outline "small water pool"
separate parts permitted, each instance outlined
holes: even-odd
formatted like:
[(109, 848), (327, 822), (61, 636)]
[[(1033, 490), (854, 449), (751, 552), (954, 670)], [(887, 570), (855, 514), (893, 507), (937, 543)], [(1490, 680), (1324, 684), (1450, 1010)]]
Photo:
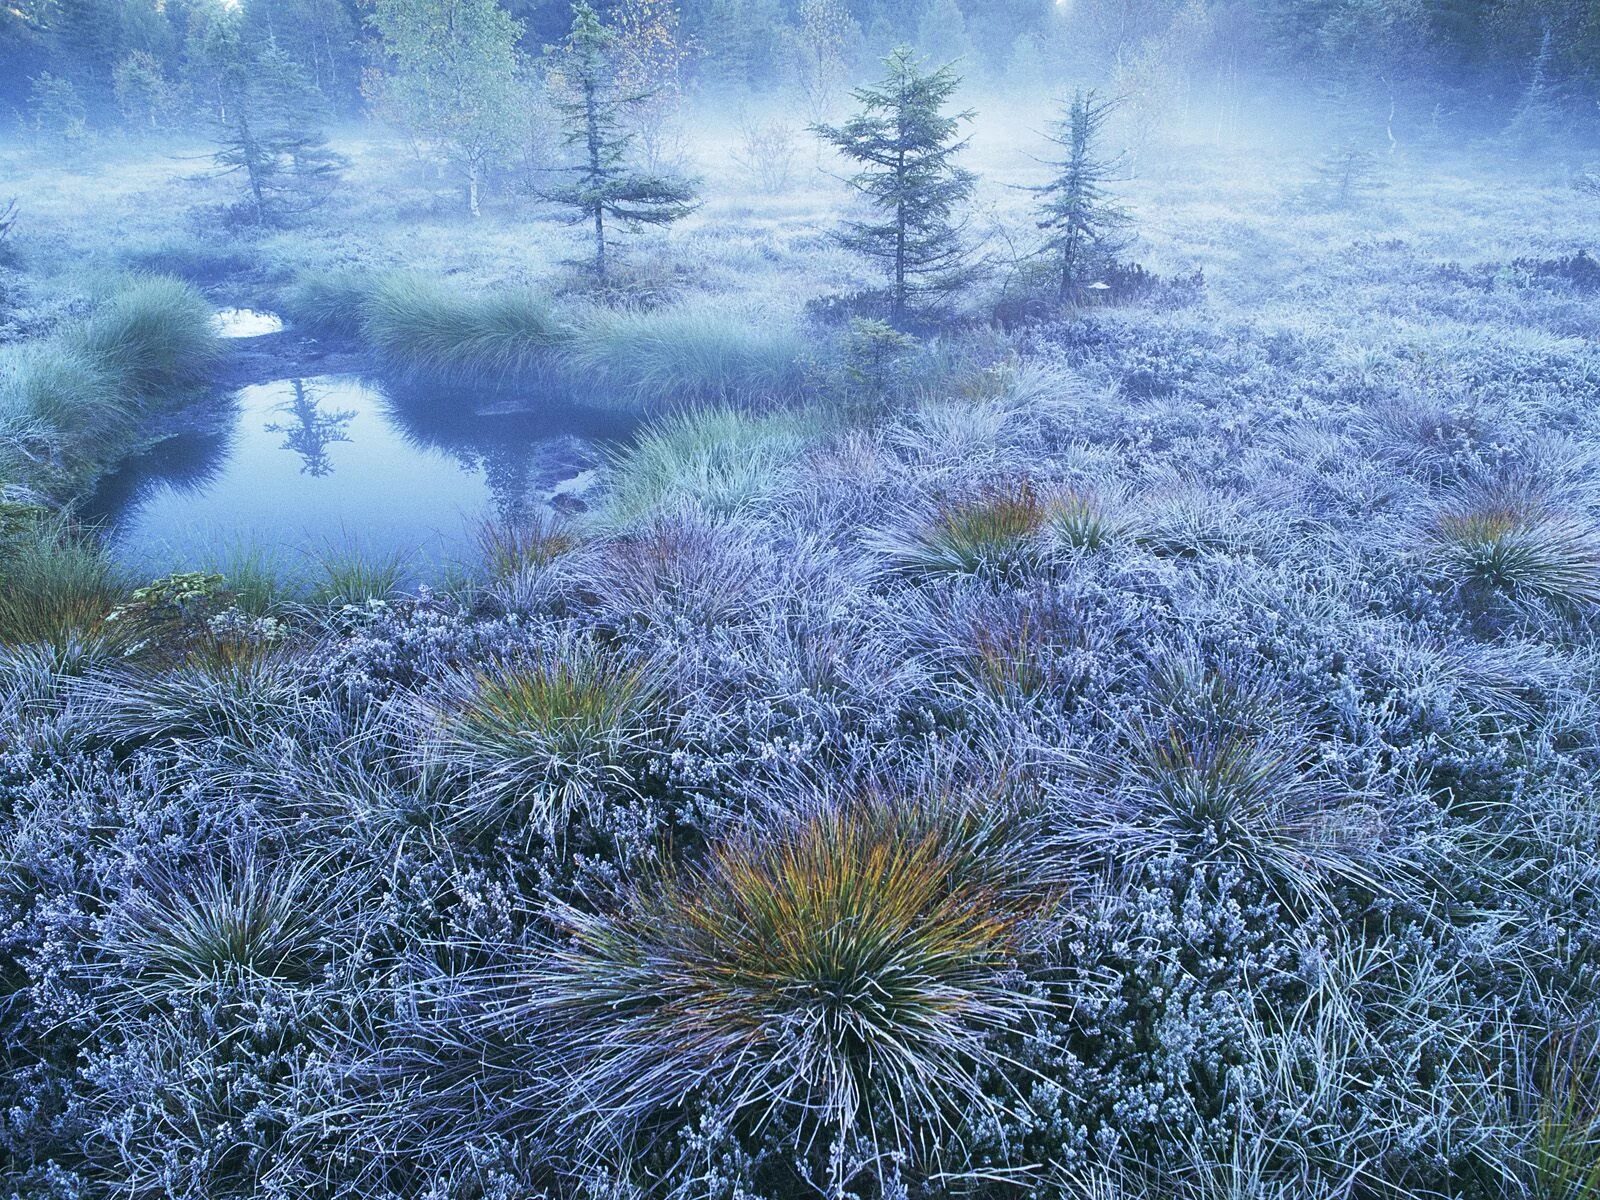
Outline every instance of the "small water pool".
[(410, 393), (348, 374), (249, 385), (201, 408), (192, 427), (127, 463), (105, 480), (85, 514), (102, 523), (115, 556), (138, 571), (152, 574), (209, 567), (238, 552), (264, 553), (291, 565), (330, 550), (356, 549), (375, 556), (402, 555), (420, 580), (442, 564), (470, 559), (478, 525), (485, 519), (523, 519), (596, 465), (600, 442), (628, 437), (630, 425), (608, 415), (565, 408), (506, 414), (486, 414), (475, 409), (476, 395), (429, 389)]
[(237, 339), (263, 336), (280, 332), (286, 327), (282, 318), (273, 313), (243, 308), (226, 308), (215, 313), (212, 318), (212, 326), (218, 336), (227, 339)]

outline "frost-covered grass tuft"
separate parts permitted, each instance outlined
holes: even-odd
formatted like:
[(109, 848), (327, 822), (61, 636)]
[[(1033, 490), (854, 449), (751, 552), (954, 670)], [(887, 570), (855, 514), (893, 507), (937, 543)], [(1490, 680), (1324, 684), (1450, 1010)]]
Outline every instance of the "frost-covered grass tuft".
[(1539, 482), (1515, 474), (1476, 479), (1461, 486), (1439, 506), (1428, 532), (1431, 555), (1437, 570), (1454, 586), (1468, 594), (1496, 593), (1516, 603), (1543, 602), (1565, 609), (1588, 607), (1600, 603), (1600, 529), (1582, 508), (1554, 497)]
[(133, 898), (123, 906), (107, 939), (108, 950), (126, 959), (143, 993), (159, 998), (163, 992), (233, 985), (253, 977), (288, 978), (307, 971), (320, 917), (303, 868), (297, 873), (277, 870), (249, 855), (231, 861), (213, 861), (181, 871), (175, 869), (141, 883)]
[(284, 313), (295, 326), (318, 333), (354, 337), (361, 333), (364, 309), (376, 282), (371, 274), (357, 267), (300, 273), (281, 293), (279, 303)]
[(74, 500), (135, 446), (144, 419), (172, 411), (193, 400), (223, 353), (211, 322), (211, 308), (195, 288), (173, 279), (150, 275), (124, 284), (101, 301), (90, 317), (63, 326), (52, 338), (0, 351), (0, 486), (24, 486), (62, 501)]
[(713, 407), (661, 419), (641, 432), (633, 441), (615, 454), (610, 465), (605, 514), (612, 522), (624, 522), (692, 503), (711, 513), (737, 514), (781, 486), (783, 472), (794, 463), (818, 428), (818, 422), (799, 414), (748, 415), (728, 407)]
[(1097, 489), (1074, 487), (1051, 496), (1048, 507), (1048, 521), (1051, 532), (1060, 543), (1073, 550), (1096, 551), (1132, 536), (1136, 527), (1133, 519), (1126, 511), (1126, 502), (1117, 496)]
[(1024, 482), (990, 490), (972, 497), (940, 505), (932, 516), (921, 521), (908, 530), (886, 536), (882, 544), (896, 568), (920, 574), (956, 573), (973, 574), (983, 571), (1006, 572), (1030, 566), (1042, 558), (1045, 548), (1042, 536), (1050, 520), (1050, 506), (1031, 484)]
[(700, 302), (640, 311), (596, 311), (586, 317), (564, 357), (566, 367), (586, 395), (598, 402), (634, 407), (700, 401), (760, 402), (791, 399), (803, 394), (815, 349), (801, 328), (794, 324), (730, 311), (723, 307)]
[(626, 791), (631, 786), (624, 758), (660, 715), (654, 709), (660, 685), (649, 667), (627, 662), (612, 652), (585, 642), (540, 652), (527, 661), (510, 661), (477, 667), (449, 679), (429, 707), (429, 753), (462, 780), (463, 796), (456, 818), (477, 829), (518, 818), (538, 832), (558, 828), (579, 808), (597, 802), (608, 786)]
[(62, 465), (70, 470), (84, 460), (91, 464), (114, 449), (130, 433), (131, 417), (127, 396), (119, 392), (115, 373), (86, 351), (63, 345), (46, 343), (18, 350), (0, 365), (0, 420), (4, 421), (7, 434), (24, 446), (33, 441), (42, 453), (54, 450), (66, 459)]
[(137, 745), (153, 741), (178, 743), (196, 740), (227, 739), (244, 746), (269, 738), (291, 710), (298, 694), (293, 664), (269, 647), (246, 645), (228, 647), (224, 644), (187, 656), (176, 665), (135, 667), (97, 677), (84, 686), (82, 694), (95, 718), (96, 736), (121, 745)]
[(699, 862), (669, 869), (631, 888), (617, 908), (599, 914), (565, 909), (558, 916), (565, 935), (536, 961), (491, 984), (488, 1010), (514, 1032), (549, 1048), (560, 1092), (553, 1123), (567, 1136), (597, 1148), (637, 1133), (650, 1137), (662, 1118), (696, 1095), (706, 1096), (718, 1121), (794, 1128), (797, 1138), (892, 1139), (907, 1148), (966, 1108), (991, 1106), (985, 1078), (1004, 1064), (997, 1036), (1020, 1025), (1032, 1006), (1010, 977), (1034, 916), (1050, 896), (996, 814), (960, 800), (879, 796), (815, 801), (719, 843)]
[(1065, 842), (1086, 852), (1106, 854), (1123, 869), (1135, 871), (1174, 853), (1190, 864), (1228, 863), (1243, 868), (1288, 903), (1326, 902), (1326, 887), (1344, 882), (1379, 891), (1387, 889), (1387, 858), (1378, 841), (1373, 812), (1358, 797), (1343, 795), (1317, 765), (1315, 752), (1300, 734), (1293, 714), (1264, 679), (1248, 670), (1203, 664), (1191, 651), (1178, 651), (1155, 665), (1147, 679), (1148, 711), (1125, 720), (1123, 736), (1090, 767), (1100, 786), (1070, 798), (1063, 815)]
[(576, 548), (580, 541), (577, 533), (557, 517), (542, 512), (521, 519), (510, 521), (486, 521), (477, 526), (477, 540), (479, 552), (490, 578), (496, 580), (512, 579), (522, 573), (544, 567)]

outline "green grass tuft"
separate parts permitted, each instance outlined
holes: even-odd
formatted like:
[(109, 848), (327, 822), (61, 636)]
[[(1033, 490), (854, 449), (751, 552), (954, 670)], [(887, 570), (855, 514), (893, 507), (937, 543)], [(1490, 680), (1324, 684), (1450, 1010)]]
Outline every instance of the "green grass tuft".
[(126, 396), (120, 394), (114, 374), (86, 352), (55, 342), (46, 342), (14, 350), (0, 361), (0, 425), (18, 460), (17, 476), (48, 484), (55, 479), (70, 483), (93, 471), (131, 437), (133, 423)]
[(802, 330), (795, 326), (742, 318), (708, 305), (682, 305), (647, 311), (600, 311), (583, 323), (565, 357), (570, 376), (599, 401), (631, 406), (699, 400), (724, 401), (765, 401), (796, 398), (805, 391), (810, 347)]
[(369, 272), (350, 267), (300, 274), (281, 294), (279, 304), (284, 316), (297, 327), (315, 332), (354, 338), (362, 333), (364, 308), (376, 282)]
[(662, 419), (642, 432), (633, 443), (615, 454), (610, 465), (610, 482), (604, 510), (608, 519), (620, 523), (692, 502), (713, 513), (730, 514), (769, 494), (783, 472), (799, 456), (821, 427), (817, 417), (790, 412), (754, 417), (726, 407), (713, 407)]
[(80, 351), (117, 381), (118, 386), (152, 406), (171, 401), (173, 391), (183, 391), (204, 382), (222, 355), (221, 345), (212, 325), (210, 304), (191, 286), (174, 279), (153, 276), (136, 280), (106, 300), (84, 325), (66, 334), (66, 346)]
[(362, 328), (367, 341), (393, 367), (420, 374), (466, 379), (507, 379), (526, 375), (547, 365), (553, 352), (564, 344), (570, 335), (547, 299), (529, 290), (506, 291), (480, 296), (464, 295), (444, 281), (407, 274), (386, 275), (371, 288), (362, 310)]
[(1473, 481), (1459, 489), (1436, 512), (1428, 532), (1429, 554), (1442, 576), (1470, 598), (1494, 592), (1517, 604), (1541, 602), (1565, 609), (1588, 608), (1600, 603), (1600, 531), (1581, 509), (1560, 503), (1535, 482), (1517, 476)]
[(46, 644), (58, 650), (85, 637), (110, 636), (105, 621), (125, 593), (125, 583), (96, 541), (56, 517), (39, 517), (0, 538), (0, 645)]
[(931, 518), (908, 532), (889, 534), (881, 544), (897, 568), (916, 574), (971, 574), (996, 571), (1004, 573), (1024, 569), (1043, 560), (1045, 533), (1051, 509), (1030, 484), (1024, 482), (1011, 486), (991, 489), (971, 498), (942, 505)]
[(331, 607), (360, 606), (373, 602), (391, 599), (399, 592), (410, 570), (410, 559), (401, 550), (373, 556), (355, 545), (330, 542), (312, 553), (313, 577), (308, 590), (309, 603)]
[(1584, 1046), (1551, 1038), (1543, 1069), (1530, 1087), (1533, 1113), (1529, 1158), (1531, 1194), (1539, 1200), (1590, 1200), (1600, 1193), (1600, 1054), (1593, 1045)]
[(436, 744), (443, 758), (466, 783), (466, 795), (457, 813), (459, 821), (476, 829), (517, 817), (542, 830), (561, 825), (604, 784), (627, 785), (622, 760), (630, 746), (646, 732), (645, 714), (653, 707), (660, 689), (651, 671), (586, 643), (578, 643), (527, 662), (507, 663), (458, 677), (449, 684), (434, 712)]
[(477, 527), (477, 540), (484, 567), (491, 579), (506, 580), (547, 565), (577, 547), (578, 538), (561, 519), (544, 513), (537, 513), (521, 521), (484, 521)]

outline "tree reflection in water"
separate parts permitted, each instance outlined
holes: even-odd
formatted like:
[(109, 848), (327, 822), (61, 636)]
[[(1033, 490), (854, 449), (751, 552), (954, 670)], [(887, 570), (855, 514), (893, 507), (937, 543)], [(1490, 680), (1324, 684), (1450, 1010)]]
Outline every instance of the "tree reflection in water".
[(286, 414), (291, 420), (265, 424), (266, 431), (286, 435), (281, 447), (299, 454), (302, 459), (302, 473), (315, 477), (327, 476), (333, 470), (327, 447), (334, 442), (347, 442), (351, 440), (346, 429), (356, 415), (354, 410), (346, 409), (320, 410), (320, 399), (301, 379), (292, 380), (292, 398), (273, 410)]

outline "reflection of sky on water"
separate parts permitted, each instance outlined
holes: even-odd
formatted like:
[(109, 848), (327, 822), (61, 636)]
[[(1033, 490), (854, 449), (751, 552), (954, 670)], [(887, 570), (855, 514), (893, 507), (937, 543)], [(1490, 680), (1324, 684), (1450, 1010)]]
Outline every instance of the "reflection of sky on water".
[(280, 332), (284, 327), (284, 322), (275, 314), (240, 308), (226, 308), (213, 315), (212, 324), (218, 336), (225, 338), (250, 338)]
[(473, 393), (408, 388), (387, 396), (377, 385), (354, 376), (330, 376), (245, 387), (229, 400), (237, 413), (216, 423), (227, 432), (182, 434), (131, 460), (105, 482), (85, 515), (105, 522), (119, 557), (143, 569), (162, 570), (201, 565), (230, 546), (253, 545), (288, 554), (334, 542), (354, 544), (373, 554), (400, 553), (426, 564), (458, 559), (471, 542), (474, 524), (487, 517), (509, 520), (525, 517), (571, 456), (573, 436), (584, 440), (626, 437), (627, 426), (600, 414), (551, 409), (535, 414), (481, 416), (472, 408)]

